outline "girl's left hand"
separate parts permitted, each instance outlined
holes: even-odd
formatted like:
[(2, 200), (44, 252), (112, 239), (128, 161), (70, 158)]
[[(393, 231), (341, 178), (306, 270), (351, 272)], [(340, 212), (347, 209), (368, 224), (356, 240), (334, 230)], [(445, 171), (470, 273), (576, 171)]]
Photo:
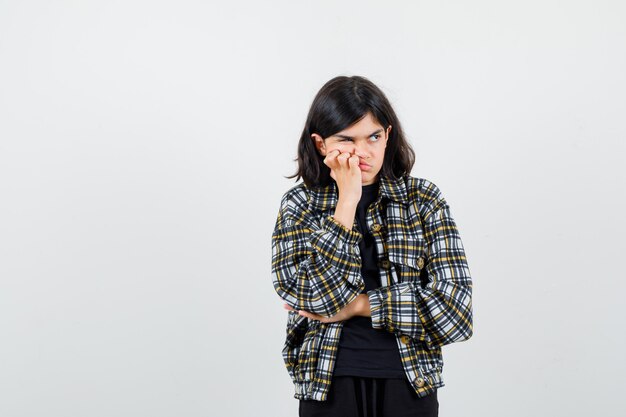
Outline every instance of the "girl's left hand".
[(301, 315), (313, 320), (317, 320), (324, 323), (328, 323), (346, 320), (352, 317), (357, 316), (371, 317), (369, 298), (366, 294), (359, 294), (354, 300), (342, 309), (335, 315), (331, 317), (327, 317), (302, 310), (296, 310), (287, 304), (283, 305), (286, 310), (296, 311)]

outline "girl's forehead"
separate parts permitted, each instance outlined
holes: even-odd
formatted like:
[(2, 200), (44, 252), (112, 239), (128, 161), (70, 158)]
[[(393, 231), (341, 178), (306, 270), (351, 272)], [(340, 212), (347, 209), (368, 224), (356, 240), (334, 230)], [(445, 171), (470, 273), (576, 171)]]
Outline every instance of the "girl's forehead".
[(386, 132), (381, 125), (375, 124), (377, 125), (370, 125), (363, 127), (355, 129), (353, 128), (344, 130), (331, 136), (337, 138), (348, 138), (352, 139), (359, 138), (368, 138), (373, 135), (378, 134), (383, 134)]
[(353, 137), (368, 137), (375, 133), (376, 131), (380, 130), (381, 132), (384, 130), (382, 125), (370, 114), (372, 113), (367, 113), (364, 117), (357, 122), (351, 126), (337, 133), (337, 135), (343, 135)]

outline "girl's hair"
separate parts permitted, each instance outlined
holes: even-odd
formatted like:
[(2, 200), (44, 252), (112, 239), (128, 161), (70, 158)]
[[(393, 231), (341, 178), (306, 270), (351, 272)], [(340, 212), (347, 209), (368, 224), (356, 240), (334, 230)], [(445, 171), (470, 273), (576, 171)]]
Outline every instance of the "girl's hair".
[(302, 178), (307, 187), (327, 186), (332, 180), (329, 167), (324, 164), (324, 158), (317, 150), (310, 134), (316, 133), (325, 139), (354, 124), (366, 116), (368, 112), (372, 114), (373, 118), (385, 128), (392, 126), (385, 151), (384, 161), (379, 176), (390, 178), (397, 178), (410, 174), (415, 160), (415, 153), (405, 138), (401, 125), (390, 103), (383, 92), (367, 78), (360, 76), (337, 76), (326, 83), (315, 96), (299, 141), (297, 155), (298, 169), (296, 173), (285, 178)]

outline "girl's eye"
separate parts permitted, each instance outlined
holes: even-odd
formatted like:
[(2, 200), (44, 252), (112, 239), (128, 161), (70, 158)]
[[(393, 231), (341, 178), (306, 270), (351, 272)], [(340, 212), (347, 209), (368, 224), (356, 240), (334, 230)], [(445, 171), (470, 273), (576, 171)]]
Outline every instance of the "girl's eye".
[[(369, 137), (372, 138), (376, 138), (370, 141), (375, 142), (379, 140), (381, 135), (380, 134), (376, 134)], [(343, 137), (340, 141), (340, 142), (353, 141), (352, 139), (344, 138)]]

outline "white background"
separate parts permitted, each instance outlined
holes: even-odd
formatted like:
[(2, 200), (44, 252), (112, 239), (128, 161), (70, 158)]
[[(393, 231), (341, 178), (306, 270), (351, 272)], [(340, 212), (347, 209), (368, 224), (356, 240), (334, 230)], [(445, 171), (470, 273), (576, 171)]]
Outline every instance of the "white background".
[(313, 96), (326, 81), (337, 75), (364, 75), (387, 93), (418, 156), (413, 175), (434, 181), (448, 200), (465, 246), (474, 283), (474, 336), (468, 341), (444, 347), (444, 388), (439, 390), (440, 416), (624, 416), (625, 373), (624, 291), (626, 56), (626, 7), (621, 1), (315, 1), (212, 2), (202, 1), (0, 1), (0, 416), (43, 416), (296, 416), (298, 403), (281, 357), (286, 313), (272, 287), (270, 273), (270, 239), (281, 195), (296, 183), (283, 177), (295, 171), (296, 146)]

